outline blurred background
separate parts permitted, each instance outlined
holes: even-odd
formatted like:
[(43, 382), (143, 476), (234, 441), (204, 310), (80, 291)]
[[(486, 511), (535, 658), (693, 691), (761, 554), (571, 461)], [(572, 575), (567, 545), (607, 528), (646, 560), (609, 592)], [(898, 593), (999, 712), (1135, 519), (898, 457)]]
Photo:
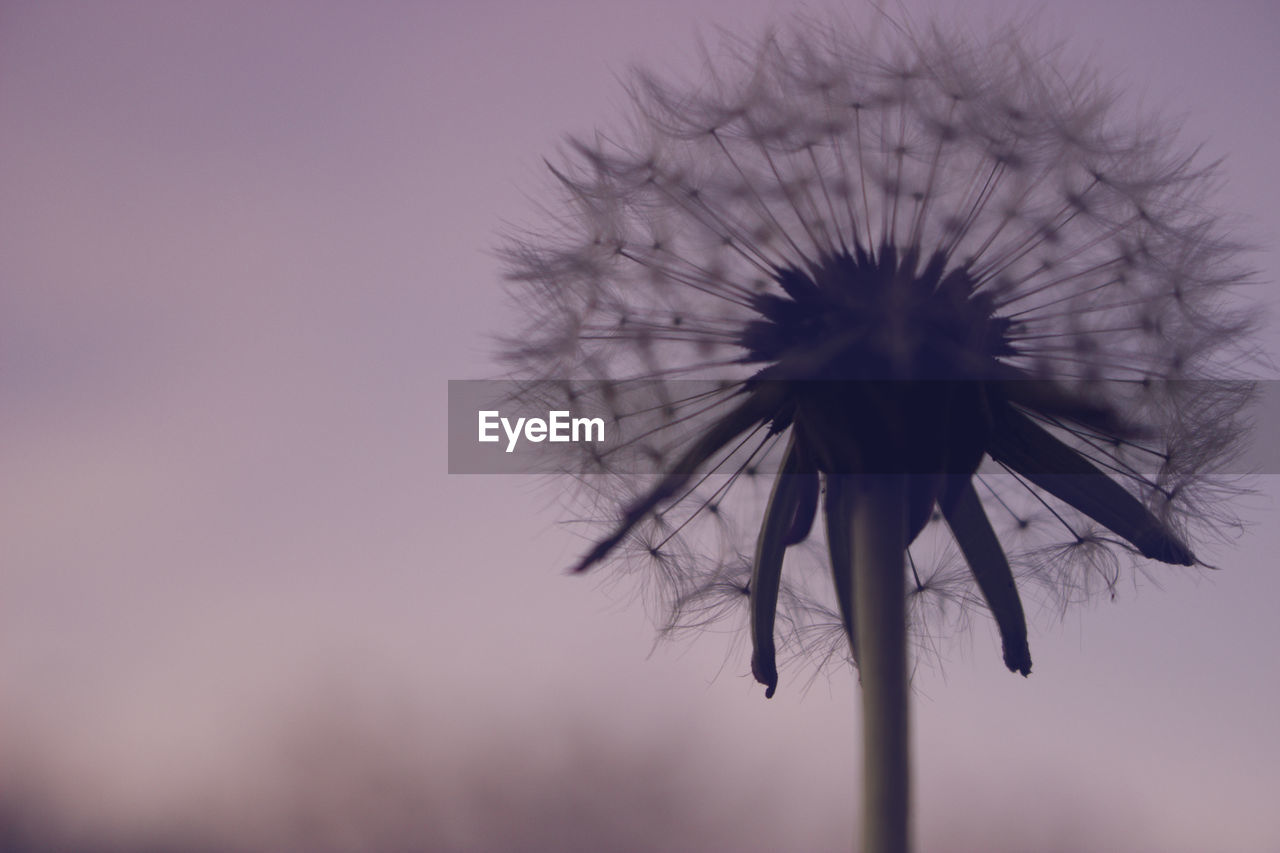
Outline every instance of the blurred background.
[[(799, 7), (759, 0), (327, 2), (5, 2), (0, 18), (0, 851), (845, 850), (855, 833), (858, 715), (853, 674), (787, 679), (770, 702), (750, 677), (747, 651), (719, 634), (655, 648), (651, 621), (622, 589), (563, 574), (582, 546), (529, 478), (446, 474), (446, 380), (494, 377), (491, 336), (512, 327), (493, 250), (503, 222), (528, 222), (563, 134), (616, 123), (626, 105), (619, 79), (635, 61), (677, 73), (694, 69), (696, 36), (723, 25), (750, 36)], [(1201, 553), (1219, 572), (1156, 569), (1109, 600), (1067, 614), (1030, 612), (1035, 673), (1025, 681), (1002, 669), (995, 630), (983, 620), (915, 677), (916, 828), (921, 851), (1275, 851), (1280, 848), (1277, 623), (1280, 478), (1264, 476), (1242, 508), (1253, 526), (1237, 543)], [(1220, 204), (1258, 244), (1259, 301), (1278, 302), (1280, 8), (1270, 1), (1080, 0), (1038, 7), (1034, 30), (1091, 59), (1135, 100), (1181, 120), (1184, 140), (1225, 159)], [(1012, 1), (891, 5), (898, 15), (957, 14), (976, 30), (1033, 6)]]

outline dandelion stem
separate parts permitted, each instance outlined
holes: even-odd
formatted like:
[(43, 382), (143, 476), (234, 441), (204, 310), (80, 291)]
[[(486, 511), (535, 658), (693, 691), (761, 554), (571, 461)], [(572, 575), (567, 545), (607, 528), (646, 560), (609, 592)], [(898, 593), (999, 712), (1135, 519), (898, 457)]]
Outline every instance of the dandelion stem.
[(908, 672), (906, 655), (905, 570), (907, 487), (905, 474), (840, 476), (851, 545), (856, 628), (863, 717), (862, 850), (866, 853), (905, 853), (908, 849), (909, 778), (908, 769)]

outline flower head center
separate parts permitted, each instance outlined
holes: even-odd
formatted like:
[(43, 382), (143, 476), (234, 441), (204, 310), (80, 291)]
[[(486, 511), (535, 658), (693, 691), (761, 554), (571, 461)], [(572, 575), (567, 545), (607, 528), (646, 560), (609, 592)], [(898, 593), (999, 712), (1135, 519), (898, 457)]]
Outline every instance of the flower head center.
[(873, 255), (859, 248), (826, 256), (806, 271), (793, 267), (778, 270), (774, 278), (785, 295), (765, 294), (753, 305), (761, 317), (745, 327), (739, 344), (748, 351), (743, 362), (766, 363), (757, 380), (784, 384), (789, 404), (773, 425), (778, 431), (792, 425), (816, 468), (827, 473), (914, 474), (909, 509), (912, 537), (922, 527), (948, 475), (971, 476), (983, 456), (990, 428), (984, 383), (1000, 374), (999, 357), (1013, 352), (1004, 335), (1009, 323), (993, 315), (992, 303), (963, 268), (946, 271), (946, 257), (938, 252), (920, 269), (918, 255), (909, 252), (900, 257), (890, 245)]
[(743, 363), (768, 363), (768, 378), (795, 381), (910, 381), (977, 380), (990, 377), (997, 369), (997, 358), (1014, 353), (1005, 337), (1009, 321), (994, 316), (991, 298), (977, 291), (973, 280), (963, 267), (945, 272), (946, 256), (937, 252), (921, 270), (914, 251), (899, 257), (891, 246), (883, 246), (876, 256), (861, 249), (826, 255), (806, 271), (792, 266), (775, 271), (775, 280), (785, 294), (767, 293), (756, 297), (753, 307), (761, 318), (746, 324), (738, 343), (747, 351)]

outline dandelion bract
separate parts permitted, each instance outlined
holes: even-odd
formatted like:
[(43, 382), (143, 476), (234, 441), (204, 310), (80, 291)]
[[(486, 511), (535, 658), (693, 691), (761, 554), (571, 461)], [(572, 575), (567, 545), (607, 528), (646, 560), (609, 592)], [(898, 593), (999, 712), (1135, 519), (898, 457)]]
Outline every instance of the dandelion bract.
[(669, 632), (734, 620), (752, 635), (752, 673), (774, 693), (777, 656), (858, 662), (846, 511), (858, 477), (904, 474), (906, 619), (918, 645), (931, 645), (942, 627), (983, 609), (995, 618), (1007, 668), (1025, 675), (1032, 667), (1023, 598), (1064, 604), (1113, 588), (1133, 563), (1197, 564), (1196, 543), (1230, 525), (1229, 487), (1216, 473), (1238, 448), (1247, 385), (1236, 384), (1250, 326), (1232, 292), (1245, 278), (1239, 250), (1208, 201), (1215, 174), (1156, 120), (1137, 117), (1088, 71), (1067, 69), (1054, 52), (1028, 49), (1013, 27), (984, 40), (885, 24), (873, 39), (837, 26), (802, 23), (751, 43), (731, 41), (707, 58), (702, 78), (682, 85), (643, 71), (630, 77), (631, 120), (623, 129), (570, 140), (551, 168), (559, 196), (535, 230), (513, 234), (504, 251), (524, 325), (503, 351), (526, 396), (567, 406), (589, 399), (607, 413), (620, 438), (606, 450), (575, 446), (563, 461), (591, 532), (577, 571), (602, 565), (637, 576)]

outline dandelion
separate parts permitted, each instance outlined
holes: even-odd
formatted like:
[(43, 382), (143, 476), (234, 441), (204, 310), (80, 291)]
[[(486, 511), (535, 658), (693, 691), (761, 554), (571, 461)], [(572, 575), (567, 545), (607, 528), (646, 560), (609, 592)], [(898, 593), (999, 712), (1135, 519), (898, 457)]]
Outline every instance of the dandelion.
[(1215, 172), (1177, 149), (1164, 125), (1117, 114), (1114, 95), (1092, 75), (1025, 48), (1011, 27), (984, 41), (890, 25), (875, 40), (809, 22), (706, 59), (705, 80), (682, 86), (639, 71), (628, 86), (635, 113), (626, 132), (569, 140), (565, 158), (551, 166), (563, 206), (546, 211), (545, 228), (515, 235), (504, 250), (525, 326), (503, 350), (526, 397), (568, 403), (592, 400), (621, 436), (605, 450), (576, 445), (566, 461), (595, 532), (575, 572), (606, 563), (638, 578), (671, 632), (738, 618), (749, 626), (752, 673), (771, 697), (778, 684), (778, 657), (851, 661), (859, 670), (864, 706), (864, 831), (869, 851), (906, 849), (907, 638), (931, 649), (945, 626), (983, 608), (995, 619), (1006, 667), (1025, 676), (1033, 667), (1022, 597), (1030, 590), (1066, 604), (1115, 587), (1129, 564), (1199, 565), (1191, 543), (1230, 529), (1229, 484), (1215, 474), (1238, 450), (1249, 386), (1238, 382), (1248, 350), (1249, 317), (1231, 307), (1241, 251), (1207, 203)]

